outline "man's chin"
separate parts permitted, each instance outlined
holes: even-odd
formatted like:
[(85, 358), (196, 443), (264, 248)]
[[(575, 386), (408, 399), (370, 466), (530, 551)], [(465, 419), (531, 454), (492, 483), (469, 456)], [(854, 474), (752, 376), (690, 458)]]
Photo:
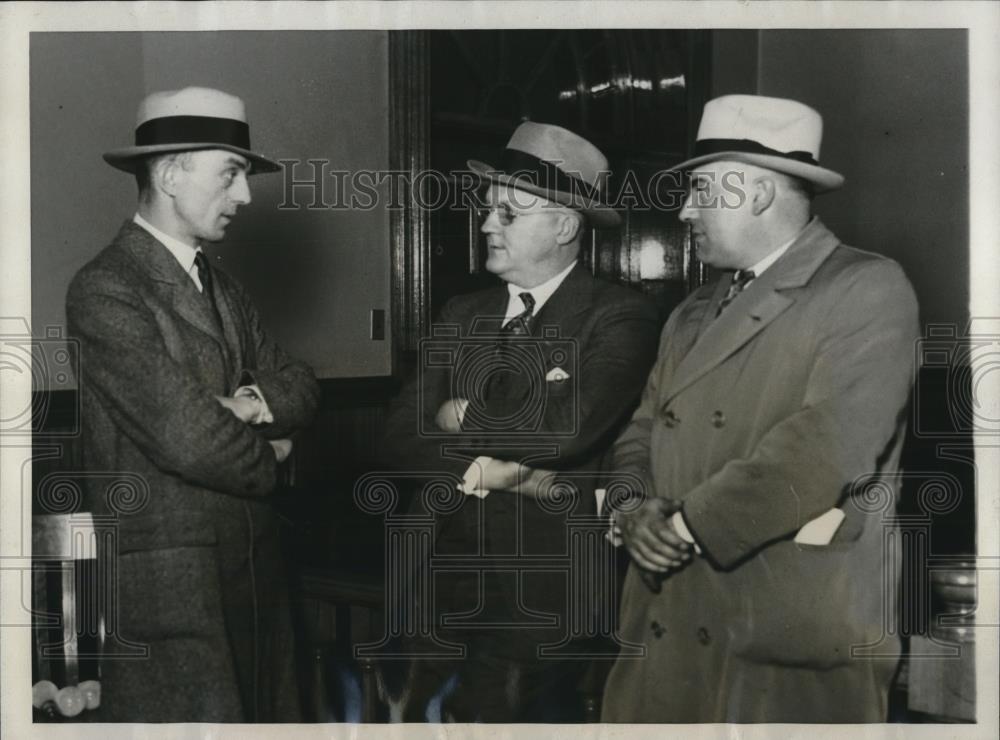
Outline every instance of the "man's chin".
[(484, 265), (484, 269), (489, 272), (494, 274), (498, 274), (503, 271), (502, 260), (496, 258), (491, 254), (487, 259)]

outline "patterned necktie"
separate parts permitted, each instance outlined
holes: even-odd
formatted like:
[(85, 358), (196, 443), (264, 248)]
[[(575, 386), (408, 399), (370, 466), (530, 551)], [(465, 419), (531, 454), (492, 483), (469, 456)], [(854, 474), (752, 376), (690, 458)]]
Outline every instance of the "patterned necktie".
[[(531, 322), (535, 305), (535, 300), (529, 292), (521, 292), (519, 297), (526, 308), (501, 327), (496, 343), (494, 356), (499, 362), (504, 354), (510, 351), (506, 344), (511, 338), (529, 336), (531, 332)], [(510, 379), (510, 367), (502, 371), (496, 371), (489, 374), (484, 387), (482, 397), (485, 400), (502, 393)]]
[(717, 310), (716, 317), (718, 317), (727, 306), (734, 300), (737, 295), (743, 291), (746, 287), (756, 276), (753, 270), (737, 270), (733, 275), (731, 284), (728, 288), (726, 293), (719, 305)]
[(526, 336), (531, 334), (531, 321), (534, 317), (533, 312), (535, 305), (535, 300), (529, 292), (523, 292), (518, 295), (526, 309), (514, 317), (506, 324), (501, 328), (500, 333), (503, 337), (518, 336)]
[(202, 287), (202, 293), (208, 300), (210, 304), (218, 326), (221, 332), (223, 328), (221, 316), (218, 309), (214, 293), (214, 284), (210, 265), (204, 252), (199, 250), (195, 256), (195, 262)]

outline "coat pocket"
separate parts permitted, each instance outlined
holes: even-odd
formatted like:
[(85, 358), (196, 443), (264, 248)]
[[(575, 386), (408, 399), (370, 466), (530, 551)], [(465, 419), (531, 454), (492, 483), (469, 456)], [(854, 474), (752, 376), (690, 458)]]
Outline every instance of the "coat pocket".
[(741, 619), (733, 627), (733, 651), (744, 659), (760, 663), (824, 669), (851, 663), (853, 648), (878, 641), (883, 632), (887, 609), (894, 603), (892, 594), (885, 593), (884, 583), (896, 583), (892, 578), (883, 579), (882, 565), (878, 561), (879, 549), (869, 547), (868, 541), (834, 543), (826, 546), (805, 546), (786, 541), (769, 548), (744, 566), (751, 569), (743, 583)]
[(224, 620), (217, 541), (214, 529), (208, 522), (161, 521), (158, 525), (142, 522), (136, 523), (120, 533), (117, 562), (118, 608), (122, 633), (137, 641), (151, 641), (175, 638), (217, 638), (222, 633)]

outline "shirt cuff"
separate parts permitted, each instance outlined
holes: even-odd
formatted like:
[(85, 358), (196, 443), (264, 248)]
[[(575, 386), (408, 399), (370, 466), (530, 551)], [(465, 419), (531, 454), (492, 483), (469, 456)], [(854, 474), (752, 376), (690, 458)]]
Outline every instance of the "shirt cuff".
[[(466, 410), (470, 402), (466, 399), (456, 399), (456, 414), (459, 427), (461, 427), (465, 417)], [(480, 457), (479, 460), (487, 460), (490, 458)]]
[(693, 545), (696, 553), (700, 554), (701, 550), (687, 526), (680, 509), (672, 515), (672, 525), (677, 534), (686, 542)]
[(254, 384), (238, 387), (234, 393), (234, 397), (246, 397), (258, 401), (257, 411), (254, 417), (250, 422), (252, 424), (264, 424), (273, 422), (273, 416), (261, 391), (258, 385)]
[(484, 498), (491, 492), (487, 489), (481, 488), (483, 473), (486, 466), (492, 459), (490, 456), (479, 456), (470, 465), (464, 474), (462, 483), (458, 485), (458, 489), (467, 495), (474, 495), (480, 498)]

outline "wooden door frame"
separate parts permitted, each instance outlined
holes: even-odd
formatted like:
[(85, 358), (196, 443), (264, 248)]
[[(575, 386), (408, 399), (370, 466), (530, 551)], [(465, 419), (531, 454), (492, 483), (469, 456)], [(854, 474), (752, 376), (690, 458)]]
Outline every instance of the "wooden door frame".
[[(390, 212), (391, 269), (392, 375), (401, 372), (401, 360), (416, 351), (430, 324), (430, 214), (415, 206), (411, 185), (417, 173), (426, 171), (429, 165), (430, 117), (430, 63), (429, 34), (426, 30), (389, 31), (389, 88), (390, 169), (406, 175), (396, 180), (403, 191), (394, 195), (392, 202), (403, 204)], [(696, 132), (703, 105), (708, 96), (711, 78), (709, 36), (695, 32), (689, 49), (690, 91), (688, 113), (690, 120), (688, 131)], [(687, 239), (684, 251), (684, 271), (688, 291), (692, 290), (707, 281), (707, 271), (694, 255), (693, 245)], [(687, 143), (688, 155), (694, 144), (692, 135)], [(597, 245), (592, 237), (589, 248), (592, 253)]]

